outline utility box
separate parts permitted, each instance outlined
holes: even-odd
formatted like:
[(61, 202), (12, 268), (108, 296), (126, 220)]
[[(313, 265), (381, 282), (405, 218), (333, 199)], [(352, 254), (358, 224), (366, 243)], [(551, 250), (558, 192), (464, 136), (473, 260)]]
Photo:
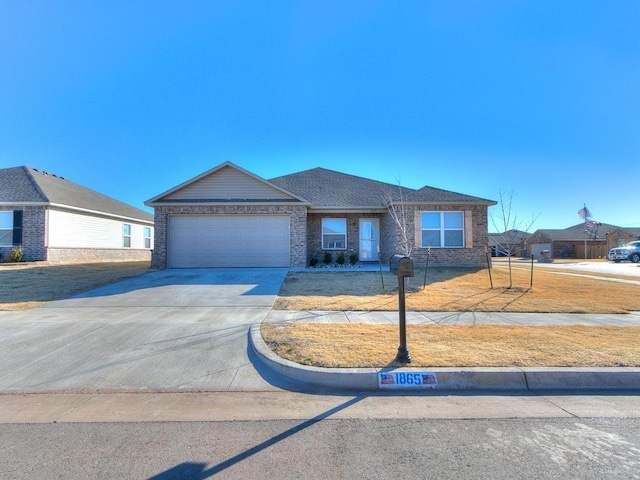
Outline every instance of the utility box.
[(414, 263), (412, 259), (404, 255), (396, 254), (391, 257), (389, 264), (390, 268), (390, 272), (396, 274), (400, 278), (410, 277), (414, 277)]

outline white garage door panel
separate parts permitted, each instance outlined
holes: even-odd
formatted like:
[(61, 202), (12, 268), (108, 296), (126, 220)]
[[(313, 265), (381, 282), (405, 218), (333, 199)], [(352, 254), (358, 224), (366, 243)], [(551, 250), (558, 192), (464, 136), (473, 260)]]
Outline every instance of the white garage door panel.
[(289, 253), (289, 216), (254, 215), (184, 216), (177, 215), (169, 218), (168, 250), (168, 262), (170, 268), (215, 267), (286, 267), (290, 266)]
[(537, 258), (541, 256), (543, 250), (547, 250), (551, 251), (552, 244), (533, 244), (532, 247), (532, 254)]

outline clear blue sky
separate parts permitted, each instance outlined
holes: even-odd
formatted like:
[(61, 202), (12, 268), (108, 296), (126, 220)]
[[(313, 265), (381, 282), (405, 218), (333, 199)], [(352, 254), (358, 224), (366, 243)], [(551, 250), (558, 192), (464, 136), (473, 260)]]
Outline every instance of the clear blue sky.
[(0, 167), (28, 165), (54, 173), (143, 209), (144, 201), (227, 160), (267, 179), (319, 166), (414, 188), (427, 185), (496, 200), (500, 191), (514, 191), (513, 212), (523, 221), (540, 214), (533, 228), (565, 228), (581, 222), (577, 212), (585, 202), (596, 221), (639, 228), (640, 125), (640, 2), (636, 0), (568, 1), (276, 1), (32, 1), (0, 0)]

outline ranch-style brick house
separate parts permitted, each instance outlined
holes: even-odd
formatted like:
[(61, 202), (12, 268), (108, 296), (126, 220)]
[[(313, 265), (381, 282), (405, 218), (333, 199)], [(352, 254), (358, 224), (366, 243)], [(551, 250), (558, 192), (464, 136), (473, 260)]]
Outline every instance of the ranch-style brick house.
[(608, 233), (620, 228), (613, 225), (598, 222), (596, 230), (587, 230), (584, 222), (565, 229), (540, 229), (534, 232), (530, 237), (525, 240), (529, 254), (539, 259), (544, 251), (548, 252), (549, 258), (606, 258), (609, 248), (607, 244)]
[[(469, 266), (485, 265), (488, 239), (487, 226), (487, 208), (497, 202), (426, 186), (416, 190), (321, 168), (317, 168), (266, 180), (229, 162), (225, 162), (145, 202), (155, 210), (155, 245), (151, 264), (155, 268), (232, 267), (279, 267), (302, 268), (308, 266), (312, 257), (321, 261), (326, 251), (335, 257), (340, 253), (357, 255), (360, 262), (387, 262), (393, 254), (402, 253), (402, 229), (413, 246), (412, 257), (416, 263), (425, 263), (428, 248), (430, 264)], [(405, 228), (401, 229), (390, 213), (390, 207), (405, 214)]]
[(153, 244), (153, 215), (55, 175), (26, 166), (17, 167), (0, 169), (0, 261), (9, 261), (13, 249), (22, 248), (24, 261), (43, 261), (67, 263), (113, 261), (150, 261)]

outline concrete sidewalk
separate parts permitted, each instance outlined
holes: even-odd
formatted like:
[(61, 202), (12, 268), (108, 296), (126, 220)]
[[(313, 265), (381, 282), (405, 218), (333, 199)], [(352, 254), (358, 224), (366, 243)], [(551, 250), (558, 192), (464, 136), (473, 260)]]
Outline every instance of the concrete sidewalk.
[[(557, 313), (527, 313), (505, 312), (406, 312), (407, 324), (426, 325), (432, 324), (453, 325), (487, 324), (506, 325), (585, 325), (632, 326), (640, 326), (640, 312), (632, 312), (628, 314), (579, 314)], [(271, 310), (264, 322), (275, 322), (353, 323), (398, 324), (399, 315), (397, 311), (281, 311)]]
[(451, 395), (433, 394), (349, 394), (316, 395), (284, 391), (277, 392), (123, 393), (100, 394), (96, 393), (54, 393), (11, 395), (0, 395), (0, 424), (124, 422), (209, 422), (232, 421), (295, 420), (317, 418), (331, 412), (332, 419), (396, 419), (413, 418), (417, 419), (556, 418), (640, 418), (640, 402), (637, 394), (624, 393), (615, 395), (607, 392), (583, 394), (542, 394), (530, 393), (497, 395), (490, 393), (460, 393)]
[[(599, 390), (618, 391), (640, 391), (640, 368), (625, 367), (613, 368), (435, 368), (323, 368), (304, 366), (284, 359), (274, 354), (264, 342), (258, 325), (253, 325), (250, 332), (250, 343), (255, 353), (267, 370), (289, 380), (323, 391), (336, 391), (367, 392), (390, 389), (402, 390), (485, 391), (504, 391), (527, 392), (562, 390), (591, 391)], [(640, 326), (640, 312), (616, 315), (600, 314), (557, 314), (470, 312), (407, 312), (407, 324), (452, 324), (549, 325), (589, 325)], [(398, 324), (398, 312), (279, 311), (270, 311), (264, 322), (289, 322)], [(430, 383), (423, 385), (390, 385), (385, 382), (392, 378), (397, 378), (396, 374), (408, 375), (415, 379), (417, 375), (430, 375)]]

